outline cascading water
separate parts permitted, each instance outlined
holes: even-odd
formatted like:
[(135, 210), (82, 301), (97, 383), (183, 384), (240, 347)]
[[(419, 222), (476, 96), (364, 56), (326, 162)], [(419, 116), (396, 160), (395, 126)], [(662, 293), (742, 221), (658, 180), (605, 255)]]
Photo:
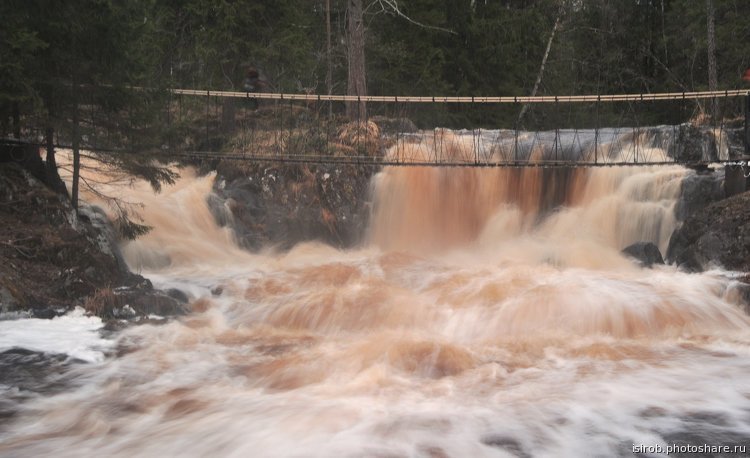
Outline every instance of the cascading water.
[[(250, 254), (234, 246), (230, 235), (216, 226), (205, 203), (213, 179), (185, 173), (177, 185), (156, 196), (142, 183), (126, 191), (130, 199), (144, 203), (144, 221), (155, 229), (122, 249), (128, 263), (162, 286), (179, 286), (194, 295), (191, 315), (161, 326), (137, 326), (124, 330), (117, 339), (118, 356), (72, 369), (73, 389), (26, 404), (16, 420), (0, 431), (0, 455), (113, 456), (484, 456), (633, 456), (634, 447), (679, 444), (742, 444), (750, 434), (750, 319), (726, 298), (729, 282), (720, 272), (688, 275), (666, 265), (644, 270), (619, 252), (631, 242), (650, 241), (664, 248), (676, 223), (673, 209), (685, 170), (678, 167), (575, 170), (387, 168), (376, 177), (370, 243), (359, 249), (342, 251), (314, 243), (301, 244), (284, 254)], [(464, 152), (460, 136), (445, 139), (453, 155)], [(390, 154), (423, 154), (418, 147), (402, 145)]]

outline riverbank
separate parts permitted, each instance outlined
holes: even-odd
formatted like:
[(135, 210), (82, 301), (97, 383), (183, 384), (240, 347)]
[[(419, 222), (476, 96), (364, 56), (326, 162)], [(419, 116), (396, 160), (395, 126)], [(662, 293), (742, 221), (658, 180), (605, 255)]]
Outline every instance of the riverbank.
[(11, 316), (49, 318), (63, 314), (77, 306), (106, 319), (144, 317), (156, 312), (172, 314), (181, 312), (186, 299), (173, 292), (173, 298), (165, 292), (155, 290), (149, 280), (129, 271), (119, 254), (116, 239), (103, 211), (83, 204), (77, 218), (67, 198), (51, 190), (17, 162), (0, 162), (0, 313)]

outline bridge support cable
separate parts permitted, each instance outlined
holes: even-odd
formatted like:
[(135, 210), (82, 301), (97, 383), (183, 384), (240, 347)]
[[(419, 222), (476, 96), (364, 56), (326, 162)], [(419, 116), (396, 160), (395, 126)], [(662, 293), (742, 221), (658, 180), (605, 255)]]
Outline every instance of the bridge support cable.
[[(128, 97), (123, 107), (113, 112), (98, 106), (96, 91), (115, 90), (99, 86), (88, 91), (80, 111), (84, 117), (80, 127), (81, 148), (105, 152), (141, 151), (163, 156), (165, 160), (189, 157), (202, 160), (229, 158), (236, 160), (334, 164), (517, 167), (607, 166), (626, 162), (636, 165), (656, 165), (664, 163), (705, 164), (750, 157), (748, 123), (750, 100), (747, 90), (733, 90), (680, 93), (518, 97), (346, 96), (303, 94), (274, 94), (203, 90), (173, 89), (161, 92), (139, 89), (135, 97)], [(718, 114), (697, 123), (694, 109), (699, 102), (719, 106)], [(345, 102), (369, 103), (367, 115), (357, 109), (352, 120), (342, 118)], [(73, 131), (64, 125), (55, 130), (56, 143), (71, 145)], [(697, 155), (677, 145), (689, 140), (703, 144), (704, 155)], [(37, 141), (34, 124), (24, 132), (27, 140)], [(518, 109), (528, 105), (523, 126), (518, 123)], [(421, 130), (404, 129), (411, 118)], [(372, 122), (378, 126), (381, 134), (374, 133)], [(151, 107), (157, 110), (145, 117)], [(741, 106), (733, 101), (742, 97)], [(738, 123), (744, 114), (744, 126)]]

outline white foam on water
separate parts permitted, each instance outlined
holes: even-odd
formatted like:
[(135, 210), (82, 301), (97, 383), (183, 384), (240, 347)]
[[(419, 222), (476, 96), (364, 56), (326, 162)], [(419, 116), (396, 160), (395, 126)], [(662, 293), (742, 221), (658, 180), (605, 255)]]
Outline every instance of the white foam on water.
[(102, 321), (99, 317), (86, 316), (82, 308), (77, 308), (67, 314), (50, 319), (25, 318), (21, 319), (0, 321), (0, 351), (4, 351), (14, 348), (21, 348), (44, 353), (65, 354), (72, 358), (90, 362), (100, 362), (104, 360), (106, 352), (113, 348), (113, 341), (102, 337), (100, 332), (103, 327)]
[[(370, 247), (343, 251), (315, 243), (302, 243), (286, 253), (246, 253), (233, 244), (231, 234), (215, 225), (206, 204), (212, 178), (188, 174), (157, 196), (140, 183), (127, 191), (131, 200), (145, 203), (144, 218), (154, 231), (125, 247), (124, 257), (160, 287), (183, 289), (192, 299), (192, 314), (160, 325), (131, 326), (117, 337), (118, 355), (95, 367), (77, 367), (75, 389), (50, 397), (39, 397), (0, 434), (0, 456), (69, 456), (452, 457), (630, 457), (634, 445), (666, 445), (675, 440), (712, 444), (731, 443), (750, 436), (750, 318), (738, 306), (735, 279), (720, 270), (690, 275), (668, 265), (645, 270), (619, 251), (632, 242), (649, 241), (664, 248), (676, 223), (673, 208), (685, 170), (674, 168), (619, 169), (566, 172), (387, 168), (375, 181), (375, 208)], [(67, 316), (69, 328), (92, 339), (101, 324), (93, 318)], [(442, 145), (460, 160), (465, 150), (460, 144)], [(424, 153), (407, 147), (404, 154)]]

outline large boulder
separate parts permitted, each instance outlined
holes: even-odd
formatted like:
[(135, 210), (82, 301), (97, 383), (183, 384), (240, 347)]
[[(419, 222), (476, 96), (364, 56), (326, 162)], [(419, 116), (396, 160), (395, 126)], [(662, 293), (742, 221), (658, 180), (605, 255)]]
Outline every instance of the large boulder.
[(218, 165), (213, 195), (208, 198), (208, 204), (217, 222), (221, 225), (231, 227), (238, 241), (243, 247), (253, 250), (266, 246), (275, 246), (286, 250), (298, 242), (317, 240), (339, 247), (350, 247), (360, 242), (364, 234), (370, 210), (368, 199), (370, 178), (378, 169), (371, 166), (307, 164), (240, 164), (235, 161), (223, 161)]
[(671, 237), (667, 251), (667, 261), (690, 271), (701, 271), (716, 265), (730, 270), (750, 272), (750, 192), (746, 192), (730, 198), (713, 203), (697, 211), (687, 218)]
[(651, 268), (655, 264), (665, 264), (658, 246), (650, 242), (638, 242), (633, 244), (632, 244), (622, 250), (622, 253), (639, 261), (642, 266)]
[(684, 162), (692, 162), (709, 161), (718, 159), (718, 152), (714, 135), (711, 130), (704, 128), (702, 129), (692, 124), (687, 123), (679, 126), (675, 141), (674, 157), (679, 161)]
[(675, 207), (675, 215), (678, 220), (685, 220), (688, 216), (712, 203), (724, 199), (725, 195), (723, 187), (724, 177), (724, 168), (715, 171), (711, 170), (707, 172), (699, 173), (692, 172), (682, 180), (680, 194)]

